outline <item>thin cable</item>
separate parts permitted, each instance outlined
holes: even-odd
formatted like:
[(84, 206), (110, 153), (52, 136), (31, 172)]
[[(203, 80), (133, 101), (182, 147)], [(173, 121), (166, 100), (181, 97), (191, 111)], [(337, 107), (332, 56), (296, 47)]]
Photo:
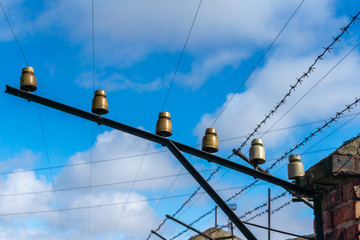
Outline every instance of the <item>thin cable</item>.
[[(44, 143), (47, 160), (49, 167), (49, 171), (51, 176), (51, 180), (53, 188), (54, 189), (55, 189), (55, 185), (51, 168), (50, 159), (47, 144), (45, 136), (43, 124), (41, 115), (40, 110), (38, 105), (37, 104), (37, 109), (40, 123), (42, 134), (43, 139)], [(29, 63), (19, 42), (14, 31), (7, 15), (4, 8), (2, 3), (1, 0), (0, 1), (0, 5), (4, 15), (7, 21), (9, 27), (12, 33), (14, 38), (16, 41), (18, 46), (27, 65), (28, 67), (29, 65)], [(62, 221), (63, 229), (64, 230), (66, 235), (68, 235), (64, 220), (62, 214), (59, 212), (60, 217)], [(54, 194), (56, 199), (58, 209), (60, 209), (60, 206), (58, 198), (56, 193)]]
[[(350, 122), (356, 118), (360, 115), (360, 113), (358, 114), (337, 128), (329, 134), (327, 135), (319, 141), (313, 145), (308, 149), (299, 155), (304, 155), (308, 154), (311, 149), (318, 145), (329, 137), (342, 128)], [(284, 165), (278, 169), (274, 172), (274, 174), (278, 172), (286, 166), (287, 165)]]
[[(304, 1), (305, 0), (303, 0), (295, 10), (289, 19), (280, 31), (267, 49), (258, 61), (249, 74), (240, 86), (236, 92), (230, 99), (227, 104), (220, 113), (211, 126), (213, 125), (224, 111), (229, 103), (234, 97), (236, 93), (240, 90), (252, 73), (257, 67), (272, 47), (278, 38), (293, 18), (302, 5)], [(196, 188), (198, 189), (194, 192), (194, 195), (187, 200), (176, 212), (176, 213), (180, 212), (187, 203), (196, 195), (200, 188)], [(221, 169), (221, 165), (210, 175), (208, 179), (211, 180), (214, 175)], [(156, 232), (161, 229), (161, 227), (165, 224), (166, 220), (166, 218), (158, 227), (155, 231)], [(146, 240), (149, 240), (151, 236), (151, 233), (150, 233)]]
[[(92, 67), (93, 93), (95, 90), (95, 40), (94, 21), (94, 0), (92, 0)], [(92, 169), (93, 155), (93, 151), (94, 131), (94, 123), (92, 123), (91, 138), (90, 157), (89, 179), (89, 193), (88, 204), (90, 207), (91, 203), (92, 185)], [(89, 206), (88, 210), (87, 233), (88, 239), (90, 239), (90, 226), (91, 210)]]
[(114, 238), (114, 234), (115, 234), (119, 226), (121, 218), (122, 218), (126, 204), (129, 200), (131, 195), (136, 181), (144, 160), (147, 152), (150, 145), (150, 142), (148, 142), (148, 144), (146, 148), (145, 153), (144, 153), (141, 161), (137, 170), (134, 180), (133, 179), (132, 184), (130, 190), (128, 194), (124, 205), (122, 209), (116, 224), (115, 226), (115, 230), (113, 231), (112, 238)]
[[(45, 135), (44, 126), (43, 128), (43, 123), (39, 107), (38, 103), (37, 106), (36, 104), (40, 123), (41, 128), (42, 136), (44, 143), (45, 151), (47, 160), (49, 167), (49, 171), (53, 188), (53, 189), (57, 189), (55, 187), (54, 177), (53, 179), (53, 173), (51, 167), (50, 158), (49, 154), (46, 140)], [(67, 230), (65, 226), (65, 222), (63, 217), (61, 213), (59, 212), (60, 217), (62, 222), (63, 228), (64, 231), (67, 236), (68, 234)], [(60, 206), (57, 194), (54, 191), (54, 193), (56, 199), (58, 211), (60, 208)]]
[(272, 47), (281, 34), (293, 18), (303, 4), (304, 2), (304, 0), (302, 0), (291, 16), (283, 27), (272, 42), (263, 54), (255, 65), (250, 72), (243, 82), (242, 82), (240, 86), (225, 105), (222, 109), (221, 111), (211, 125), (212, 127), (228, 106), (235, 96), (240, 90), (246, 82), (250, 77), (254, 71), (261, 62)]
[(314, 85), (290, 108), (269, 128), (266, 132), (264, 132), (260, 138), (266, 134), (281, 120), (282, 120), (284, 116), (285, 116), (301, 101), (320, 83), (323, 80), (344, 60), (360, 45), (360, 42), (358, 42), (346, 55), (329, 70), (318, 82)]
[(21, 51), (21, 53), (25, 61), (27, 66), (29, 66), (29, 63), (19, 42), (14, 31), (7, 15), (4, 8), (1, 0), (0, 1), (0, 5), (7, 22), (10, 29), (13, 35), (14, 39), (15, 39), (20, 51)]
[(202, 0), (200, 0), (200, 1), (198, 6), (194, 17), (189, 31), (184, 45), (179, 59), (174, 73), (172, 77), (172, 79), (166, 95), (164, 102), (162, 106), (161, 111), (162, 112), (165, 106), (171, 89), (175, 78), (177, 73), (182, 59), (189, 39), (195, 22), (198, 15), (198, 13), (202, 3)]
[(332, 42), (329, 46), (325, 47), (324, 46), (324, 51), (317, 57), (313, 63), (303, 75), (298, 78), (297, 79), (294, 85), (290, 85), (290, 88), (287, 94), (283, 97), (281, 101), (278, 102), (276, 106), (271, 109), (270, 113), (266, 115), (264, 119), (259, 123), (252, 133), (250, 133), (246, 139), (241, 145), (237, 150), (241, 150), (254, 135), (260, 129), (262, 125), (266, 123), (266, 122), (280, 107), (286, 103), (286, 99), (293, 93), (298, 86), (302, 83), (304, 79), (309, 77), (309, 75), (313, 72), (318, 61), (323, 59), (324, 55), (328, 52), (330, 53), (331, 50), (333, 46), (336, 42), (340, 41), (340, 38), (346, 33), (348, 33), (348, 29), (352, 26), (358, 18), (357, 17), (359, 16), (360, 12), (358, 12), (346, 26), (340, 29), (342, 31), (341, 32), (337, 37), (333, 37), (333, 41)]
[[(353, 110), (354, 105), (355, 107), (360, 100), (360, 99), (355, 98), (355, 101), (348, 105), (346, 105), (346, 108), (339, 112), (336, 112), (335, 116), (331, 118), (330, 119), (329, 121), (325, 121), (325, 123), (320, 127), (316, 130), (311, 133), (302, 141), (285, 153), (269, 167), (265, 170), (270, 170), (274, 168), (278, 163), (282, 161), (290, 154), (296, 150), (303, 146), (310, 141), (311, 141), (314, 136), (319, 133), (324, 129), (329, 126), (338, 119), (340, 119), (344, 114), (344, 112)], [(199, 217), (194, 221), (191, 223), (193, 224), (199, 221), (204, 217), (212, 213), (215, 209), (215, 208), (212, 209)], [(241, 190), (229, 198), (228, 198), (226, 202), (227, 202), (236, 197), (244, 191), (244, 189), (241, 189)], [(244, 188), (250, 188), (260, 181), (257, 179), (246, 187)], [(172, 240), (180, 236), (181, 236), (182, 232), (170, 239)]]
[[(189, 194), (181, 194), (183, 195), (178, 195), (168, 196), (164, 197), (164, 196), (160, 197), (142, 200), (131, 201), (127, 202), (119, 202), (104, 204), (91, 205), (90, 208), (96, 208), (114, 206), (127, 204), (144, 203), (152, 201), (157, 201), (163, 199), (168, 199), (179, 198), (191, 195)], [(85, 205), (87, 206), (73, 207), (69, 208), (53, 209), (42, 210), (34, 211), (19, 212), (13, 213), (0, 213), (0, 217), (22, 215), (37, 214), (66, 211), (75, 210), (79, 210), (86, 209), (90, 206)], [(233, 187), (235, 188), (231, 188), (217, 189), (216, 191), (222, 192), (223, 191), (227, 191), (237, 189), (243, 187)], [(205, 195), (205, 192), (201, 193)]]
[[(158, 208), (162, 202), (165, 198), (168, 193), (175, 183), (177, 179), (178, 178), (174, 178), (174, 179), (168, 188), (165, 192), (162, 197), (158, 203), (152, 211), (151, 213), (145, 221), (144, 223), (136, 235), (134, 239), (136, 240), (138, 235), (139, 235), (142, 230)], [(178, 174), (178, 176), (182, 173), (183, 169), (182, 167), (180, 171)]]

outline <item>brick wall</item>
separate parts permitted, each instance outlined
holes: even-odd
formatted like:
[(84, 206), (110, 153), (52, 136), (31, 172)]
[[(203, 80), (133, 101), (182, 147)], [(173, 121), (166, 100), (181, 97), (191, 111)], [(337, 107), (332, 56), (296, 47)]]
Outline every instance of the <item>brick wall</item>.
[(360, 240), (360, 178), (355, 178), (346, 180), (340, 184), (333, 190), (327, 194), (323, 198), (322, 204), (323, 212), (323, 222), (325, 238), (327, 240)]

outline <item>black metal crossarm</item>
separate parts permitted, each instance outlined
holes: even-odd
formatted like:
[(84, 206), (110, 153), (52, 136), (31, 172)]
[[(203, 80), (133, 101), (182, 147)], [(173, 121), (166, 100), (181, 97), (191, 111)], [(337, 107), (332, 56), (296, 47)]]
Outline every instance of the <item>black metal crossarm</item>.
[[(227, 205), (224, 201), (212, 188), (208, 183), (191, 164), (184, 156), (181, 152), (184, 152), (231, 169), (285, 188), (287, 190), (311, 197), (315, 197), (317, 192), (310, 190), (268, 174), (250, 168), (211, 154), (206, 152), (186, 145), (143, 130), (126, 125), (101, 116), (72, 107), (43, 97), (38, 96), (28, 92), (11, 87), (6, 85), (6, 93), (31, 101), (80, 117), (117, 130), (160, 144), (167, 147), (180, 162), (210, 196), (219, 206), (224, 212), (234, 223), (248, 240), (256, 240), (255, 236), (248, 230), (244, 224)], [(315, 216), (315, 219), (317, 227), (317, 232), (322, 232), (322, 220), (320, 216)], [(319, 236), (319, 240), (324, 239)]]

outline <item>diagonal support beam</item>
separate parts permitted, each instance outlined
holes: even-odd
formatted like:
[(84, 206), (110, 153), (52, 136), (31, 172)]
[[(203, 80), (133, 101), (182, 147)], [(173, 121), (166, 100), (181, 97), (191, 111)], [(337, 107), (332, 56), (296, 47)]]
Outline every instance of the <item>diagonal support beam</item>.
[(168, 240), (156, 232), (152, 230), (151, 229), (151, 233), (155, 234), (157, 236), (163, 240)]
[(225, 202), (215, 191), (210, 185), (192, 165), (180, 151), (175, 145), (172, 141), (169, 141), (167, 145), (168, 148), (184, 167), (200, 185), (209, 195), (223, 211), (233, 222), (242, 233), (248, 240), (256, 240), (256, 238), (250, 231), (236, 215), (229, 207)]
[(205, 234), (198, 230), (197, 230), (194, 228), (176, 219), (168, 215), (166, 215), (166, 217), (176, 222), (177, 223), (178, 223), (193, 231), (206, 238), (207, 239), (211, 240), (215, 240), (215, 239)]

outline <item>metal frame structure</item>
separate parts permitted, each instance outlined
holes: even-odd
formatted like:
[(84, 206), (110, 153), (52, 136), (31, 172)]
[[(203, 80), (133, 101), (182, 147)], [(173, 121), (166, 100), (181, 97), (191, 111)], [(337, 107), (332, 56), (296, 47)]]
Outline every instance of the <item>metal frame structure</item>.
[[(11, 87), (6, 85), (6, 93), (31, 101), (77, 116), (81, 118), (95, 122), (100, 125), (104, 125), (109, 127), (162, 145), (167, 147), (172, 153), (216, 203), (231, 220), (247, 239), (252, 240), (256, 240), (256, 238), (216, 192), (186, 158), (182, 153), (183, 152), (206, 160), (231, 169), (268, 182), (282, 187), (288, 190), (314, 199), (314, 210), (317, 238), (319, 240), (323, 240), (322, 214), (321, 201), (321, 196), (317, 191), (310, 190), (260, 171), (244, 166), (186, 145), (154, 134), (146, 131), (123, 124), (104, 117), (69, 106), (43, 97), (38, 96), (28, 92)], [(246, 156), (241, 157), (246, 161)]]

